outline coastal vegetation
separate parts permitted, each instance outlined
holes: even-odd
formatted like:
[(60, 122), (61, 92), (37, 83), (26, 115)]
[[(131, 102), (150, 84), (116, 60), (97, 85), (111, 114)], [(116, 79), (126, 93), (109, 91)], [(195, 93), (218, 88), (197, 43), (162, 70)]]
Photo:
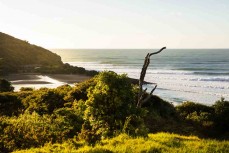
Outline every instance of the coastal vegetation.
[(197, 152), (229, 152), (229, 102), (222, 98), (213, 105), (209, 106), (191, 102), (185, 102), (177, 106), (175, 106), (157, 96), (153, 95), (156, 85), (149, 94), (143, 87), (145, 74), (150, 61), (150, 56), (156, 54), (165, 49), (165, 47), (157, 52), (146, 55), (138, 87), (135, 80), (130, 78), (125, 74), (120, 75), (111, 71), (98, 72), (94, 71), (88, 71), (83, 68), (71, 66), (62, 62), (60, 56), (40, 47), (36, 46), (2, 33), (0, 33), (0, 70), (2, 76), (11, 73), (72, 74), (84, 74), (94, 76), (94, 77), (86, 81), (71, 86), (66, 84), (53, 89), (47, 88), (34, 89), (32, 88), (22, 87), (20, 91), (14, 92), (14, 88), (11, 83), (4, 79), (0, 79), (0, 151), (5, 153), (10, 152)]
[(1, 152), (102, 152), (194, 152), (198, 151), (203, 152), (228, 152), (229, 144), (228, 138), (229, 116), (229, 102), (224, 100), (223, 98), (211, 106), (206, 106), (201, 104), (190, 102), (186, 102), (176, 107), (160, 98), (156, 96), (152, 96), (149, 100), (140, 107), (137, 107), (137, 103), (139, 87), (131, 83), (130, 79), (125, 74), (119, 75), (114, 72), (106, 71), (100, 73), (91, 79), (73, 86), (65, 85), (53, 89), (43, 88), (39, 89), (23, 88), (17, 92), (9, 91), (0, 93), (0, 148)]
[(31, 44), (27, 41), (21, 40), (0, 32), (0, 75), (5, 75), (11, 73), (30, 73), (53, 74), (84, 74), (92, 76), (98, 73), (99, 72), (93, 71), (88, 71), (81, 67), (72, 66), (66, 63), (66, 64), (61, 61), (61, 57), (58, 55), (48, 50), (38, 46)]

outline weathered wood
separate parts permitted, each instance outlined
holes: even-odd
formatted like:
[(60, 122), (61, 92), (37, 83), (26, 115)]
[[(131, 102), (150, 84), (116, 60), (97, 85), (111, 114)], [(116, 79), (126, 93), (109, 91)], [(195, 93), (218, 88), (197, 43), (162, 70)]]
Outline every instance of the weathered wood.
[(146, 94), (147, 88), (144, 90), (143, 89), (144, 80), (146, 73), (148, 67), (150, 63), (150, 58), (151, 56), (159, 53), (165, 49), (167, 48), (165, 47), (162, 48), (158, 51), (157, 52), (149, 53), (146, 55), (144, 63), (142, 69), (140, 76), (139, 83), (139, 91), (138, 98), (137, 107), (141, 107), (142, 105), (143, 104), (149, 100), (155, 90), (157, 86), (156, 84), (155, 86), (151, 91), (149, 95), (145, 98), (144, 99), (144, 94)]

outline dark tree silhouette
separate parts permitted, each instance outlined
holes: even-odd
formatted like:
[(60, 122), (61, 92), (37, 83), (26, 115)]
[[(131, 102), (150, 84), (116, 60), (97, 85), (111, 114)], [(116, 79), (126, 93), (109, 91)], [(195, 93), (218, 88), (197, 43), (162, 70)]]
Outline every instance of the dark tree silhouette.
[(8, 81), (4, 79), (0, 79), (0, 92), (10, 92), (14, 90), (14, 88), (9, 81)]
[(151, 91), (149, 95), (145, 98), (144, 95), (146, 94), (147, 88), (144, 90), (143, 89), (144, 80), (146, 73), (148, 67), (150, 63), (150, 58), (151, 56), (159, 53), (163, 50), (167, 48), (165, 47), (162, 48), (158, 51), (157, 52), (149, 53), (146, 55), (144, 63), (142, 69), (139, 81), (139, 91), (138, 98), (137, 107), (141, 107), (142, 105), (143, 104), (149, 100), (151, 96), (155, 89), (156, 89), (157, 85), (155, 83), (155, 86)]

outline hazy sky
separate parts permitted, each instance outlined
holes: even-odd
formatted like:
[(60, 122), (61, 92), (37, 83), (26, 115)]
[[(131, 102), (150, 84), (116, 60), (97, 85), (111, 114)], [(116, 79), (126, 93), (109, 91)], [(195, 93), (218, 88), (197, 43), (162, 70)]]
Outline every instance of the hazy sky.
[(48, 48), (159, 48), (165, 46), (169, 48), (229, 48), (229, 0), (0, 0), (0, 31), (14, 36), (21, 39), (27, 40), (31, 43), (39, 45)]

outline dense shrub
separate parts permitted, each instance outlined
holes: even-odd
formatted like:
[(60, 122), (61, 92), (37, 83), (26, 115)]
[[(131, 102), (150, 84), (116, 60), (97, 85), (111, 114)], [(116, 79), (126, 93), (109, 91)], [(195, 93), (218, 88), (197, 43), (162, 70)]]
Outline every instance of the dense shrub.
[(34, 91), (34, 88), (28, 87), (22, 87), (21, 86), (20, 91)]
[(191, 102), (186, 102), (176, 107), (178, 113), (181, 117), (183, 119), (186, 121), (190, 121), (202, 134), (213, 137), (219, 137), (223, 138), (228, 139), (229, 133), (229, 106), (229, 102), (224, 100), (223, 97), (221, 100), (214, 102), (216, 103), (212, 106), (208, 106)]
[[(18, 92), (8, 92), (0, 93), (0, 152), (7, 152), (19, 149), (24, 149), (34, 147), (40, 147), (47, 143), (58, 143), (74, 140), (74, 141), (83, 140), (93, 144), (99, 140), (111, 137), (124, 133), (133, 136), (147, 136), (147, 132), (170, 132), (190, 135), (207, 136), (211, 136), (223, 138), (228, 138), (229, 120), (229, 102), (222, 99), (218, 101), (212, 106), (207, 106), (200, 104), (190, 102), (186, 102), (176, 107), (157, 96), (152, 96), (149, 101), (143, 104), (141, 109), (136, 107), (136, 103), (139, 90), (137, 86), (132, 85), (129, 79), (126, 75), (119, 75), (114, 72), (105, 71), (90, 80), (77, 84), (73, 87), (66, 85), (61, 86), (54, 89), (42, 88), (38, 90), (33, 90), (25, 88)], [(176, 144), (181, 145), (177, 140)]]
[(214, 124), (214, 115), (215, 117), (214, 109), (213, 107), (191, 102), (185, 102), (175, 108), (177, 109), (177, 111), (181, 118), (187, 121), (189, 121), (196, 124), (193, 125), (197, 125), (201, 126), (198, 128), (213, 128)]
[(38, 69), (36, 69), (36, 72), (45, 74), (49, 73), (47, 74), (82, 74), (90, 76), (94, 76), (99, 73), (98, 72), (93, 70), (92, 71), (88, 70), (84, 69), (86, 68), (81, 67), (73, 66), (67, 63), (60, 65), (53, 65), (43, 66)]
[(166, 101), (165, 101), (159, 97), (154, 95), (149, 99), (149, 101), (142, 106), (147, 109), (150, 112), (148, 113), (153, 113), (165, 118), (175, 117), (176, 115), (176, 111), (173, 105), (170, 103)]
[(95, 82), (93, 77), (92, 79), (76, 84), (71, 91), (70, 90), (65, 98), (66, 101), (71, 101), (78, 100), (76, 101), (81, 100), (86, 101), (88, 99), (88, 95), (87, 97), (89, 87), (91, 87), (95, 86)]
[(226, 101), (222, 98), (221, 100), (217, 101), (216, 102), (213, 106), (213, 107), (215, 111), (215, 120), (214, 118), (216, 126), (216, 127), (220, 129), (223, 132), (228, 132), (229, 134), (229, 101)]
[(176, 106), (176, 109), (178, 113), (179, 113), (181, 117), (185, 118), (190, 114), (194, 113), (194, 112), (198, 113), (196, 114), (199, 115), (203, 112), (210, 113), (210, 114), (214, 113), (214, 108), (210, 107), (212, 106), (207, 106), (202, 104), (191, 102), (185, 102), (180, 105)]
[(44, 88), (39, 90), (34, 91), (31, 95), (28, 96), (24, 99), (22, 101), (24, 105), (27, 109), (27, 111), (31, 112), (35, 111), (40, 114), (51, 114), (55, 109), (60, 108), (64, 106), (64, 103), (63, 96), (62, 96), (56, 92), (55, 91), (54, 89), (48, 89)]
[(52, 90), (55, 92), (55, 93), (62, 97), (63, 97), (64, 100), (66, 96), (69, 92), (71, 92), (73, 88), (69, 85), (67, 84), (63, 85), (62, 85)]
[(172, 104), (166, 101), (155, 95), (153, 95), (149, 100), (149, 101), (142, 106), (146, 111), (147, 112), (143, 119), (144, 119), (144, 122), (151, 133), (154, 132), (173, 132), (183, 134), (187, 134), (187, 128), (185, 128), (183, 127), (187, 125), (183, 125), (185, 124), (179, 118), (175, 108)]
[(74, 137), (80, 131), (82, 124), (82, 119), (74, 110), (68, 109), (60, 109), (55, 111), (52, 115), (40, 115), (35, 112), (31, 114), (26, 113), (17, 117), (8, 118), (6, 117), (1, 117), (0, 120), (0, 151), (12, 151), (18, 149), (22, 149), (34, 147), (38, 147), (42, 146), (46, 143), (50, 142), (54, 143), (57, 142), (61, 142), (66, 139)]
[(22, 103), (21, 102), (19, 94), (15, 93), (6, 92), (4, 93), (0, 93), (0, 116), (5, 115), (9, 116), (16, 115), (17, 115), (22, 111), (23, 107)]
[(0, 79), (0, 92), (10, 92), (14, 90), (14, 88), (9, 81), (8, 81), (4, 79)]
[[(114, 135), (121, 132), (127, 118), (132, 115), (137, 115), (137, 110), (135, 101), (134, 96), (133, 88), (130, 81), (126, 75), (119, 75), (114, 72), (108, 71), (110, 72), (104, 71), (106, 72), (102, 72), (94, 78), (95, 85), (90, 87), (87, 91), (88, 100), (86, 102), (85, 118), (86, 120), (81, 133), (81, 137), (86, 138), (93, 133), (93, 138), (90, 139), (105, 137)], [(135, 128), (142, 125), (136, 125)]]
[(1, 139), (1, 141), (3, 144), (3, 148), (0, 149), (3, 150), (13, 151), (12, 150), (41, 146), (46, 142), (52, 141), (52, 139), (55, 135), (57, 139), (61, 134), (59, 129), (58, 131), (57, 129), (57, 124), (53, 125), (51, 118), (48, 116), (41, 116), (36, 113), (32, 113), (34, 114), (27, 114), (21, 115), (17, 118), (18, 117), (10, 118), (4, 118), (4, 121), (8, 123), (4, 127)]
[(64, 137), (67, 138), (73, 138), (71, 137), (77, 136), (80, 131), (82, 127), (83, 121), (84, 121), (83, 118), (82, 114), (76, 109), (72, 108), (62, 108), (55, 110), (52, 115), (52, 118), (56, 118), (54, 119), (57, 120), (63, 121), (65, 128), (62, 132), (64, 133)]

